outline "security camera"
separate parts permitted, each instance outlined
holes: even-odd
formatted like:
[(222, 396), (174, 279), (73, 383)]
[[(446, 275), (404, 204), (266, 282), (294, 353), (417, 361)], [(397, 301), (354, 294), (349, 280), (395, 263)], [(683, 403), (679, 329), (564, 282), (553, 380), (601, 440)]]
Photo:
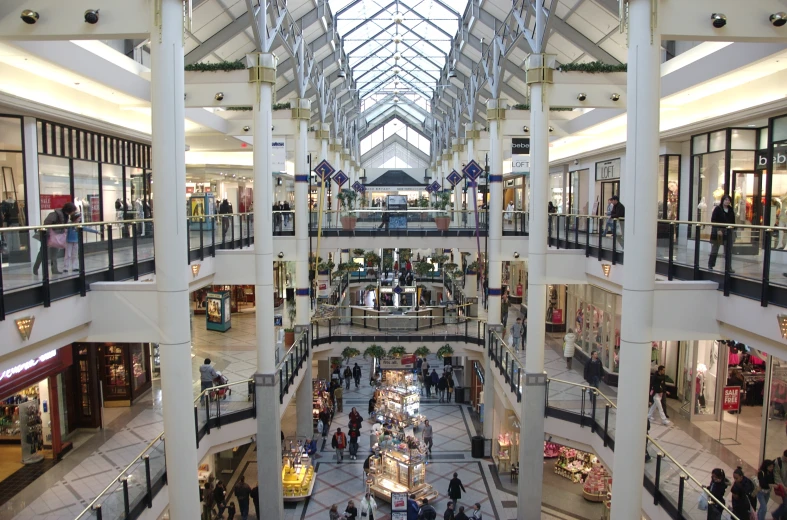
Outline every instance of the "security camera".
[(39, 15), (37, 12), (27, 9), (22, 11), (21, 15), (21, 19), (27, 24), (31, 25), (36, 23), (39, 19)]
[(712, 13), (711, 18), (713, 27), (718, 28), (722, 28), (727, 24), (727, 19), (725, 15), (721, 13)]
[(620, 97), (620, 94), (616, 93), (613, 93), (610, 97), (611, 100), (616, 102), (619, 101)]
[(548, 132), (553, 132), (554, 130), (555, 129), (551, 126), (549, 126), (548, 130), (550, 131)]
[(580, 93), (577, 95), (577, 99), (580, 101), (584, 101), (587, 99), (587, 95), (584, 93)]
[(514, 252), (513, 254), (514, 258), (519, 258), (520, 256), (521, 255), (517, 252)]
[(769, 19), (773, 26), (777, 27), (781, 27), (787, 24), (787, 13), (783, 12), (778, 12), (770, 15)]
[(525, 133), (529, 133), (529, 127), (525, 126), (523, 126), (523, 132)]
[(217, 92), (214, 97), (216, 101), (222, 101), (224, 98), (224, 93), (222, 92)]
[(278, 258), (280, 258), (280, 259), (284, 257), (284, 253), (283, 252), (279, 252), (278, 254)]
[(251, 126), (244, 126), (243, 129), (244, 132), (249, 132), (251, 128), (249, 127)]
[(84, 14), (84, 19), (86, 23), (91, 24), (96, 24), (99, 20), (99, 9), (92, 10), (94, 9), (87, 9)]

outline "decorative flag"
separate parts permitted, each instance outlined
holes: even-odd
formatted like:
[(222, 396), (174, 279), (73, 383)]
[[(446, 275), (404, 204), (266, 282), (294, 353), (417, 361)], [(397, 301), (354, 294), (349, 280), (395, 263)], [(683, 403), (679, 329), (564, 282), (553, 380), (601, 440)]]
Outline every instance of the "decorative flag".
[(453, 170), (446, 178), (451, 184), (454, 188), (463, 178), (456, 170)]
[(431, 189), (432, 187), (431, 192), (436, 192), (440, 190), (441, 188), (441, 184), (437, 181), (435, 181), (430, 185)]
[(475, 160), (471, 160), (462, 170), (465, 175), (468, 179), (472, 181), (476, 181), (480, 177), (484, 170), (478, 164)]
[(339, 170), (333, 177), (333, 181), (337, 183), (340, 188), (350, 179), (348, 177), (343, 171)]
[(336, 170), (325, 160), (322, 160), (314, 169), (315, 173), (324, 181), (330, 179), (333, 174)]

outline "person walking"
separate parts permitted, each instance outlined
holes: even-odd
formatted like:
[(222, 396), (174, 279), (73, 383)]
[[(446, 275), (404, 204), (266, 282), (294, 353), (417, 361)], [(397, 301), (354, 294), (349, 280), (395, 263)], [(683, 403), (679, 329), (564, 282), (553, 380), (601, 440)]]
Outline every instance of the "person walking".
[(353, 500), (349, 500), (345, 510), (345, 515), (344, 515), (347, 520), (356, 520), (358, 514), (358, 510)]
[(351, 411), (349, 415), (349, 426), (351, 429), (354, 428), (360, 430), (361, 428), (363, 419), (359, 412), (358, 412), (356, 407), (352, 407)]
[(255, 514), (258, 520), (262, 519), (262, 513), (260, 509), (259, 502), (259, 489), (258, 484), (255, 484), (254, 488), (252, 488), (250, 496), (254, 505), (255, 510)]
[(433, 430), (427, 418), (424, 422), (422, 433), (423, 441), (427, 448), (428, 455), (431, 456), (431, 452), (433, 443)]
[(446, 402), (449, 403), (451, 402), (454, 389), (455, 385), (452, 374), (450, 372), (446, 374), (447, 387), (446, 388), (447, 395)]
[(361, 499), (360, 510), (362, 520), (374, 520), (376, 516), (377, 509), (377, 505), (375, 500), (373, 496), (368, 492), (367, 492), (362, 500)]
[(732, 507), (733, 514), (740, 519), (749, 519), (751, 510), (750, 493), (754, 490), (752, 482), (744, 476), (742, 469), (739, 465), (733, 472), (733, 484), (731, 489)]
[[(70, 274), (72, 270), (78, 273), (79, 267), (79, 260), (78, 253), (79, 249), (78, 238), (78, 232), (76, 227), (67, 228), (65, 254), (63, 269), (66, 274)], [(71, 215), (70, 219), (71, 223), (82, 223), (82, 213), (76, 212)], [(98, 235), (99, 232), (93, 228), (82, 226), (83, 231), (91, 232)]]
[(601, 232), (602, 236), (605, 236), (612, 233), (612, 223), (611, 216), (613, 208), (612, 200), (610, 197), (607, 202), (607, 205), (605, 213), (606, 219), (605, 226), (603, 232)]
[(767, 513), (767, 506), (770, 499), (771, 490), (776, 484), (776, 477), (774, 473), (775, 465), (772, 460), (764, 459), (757, 474), (758, 482), (760, 490), (757, 494), (758, 509), (757, 514), (758, 520), (765, 520)]
[(454, 512), (454, 502), (450, 501), (449, 501), (446, 506), (446, 511), (444, 512), (444, 516), (443, 520), (453, 520), (455, 519)]
[[(430, 375), (430, 378), (431, 386), (434, 387), (436, 392), (438, 392), (439, 391), (437, 387), (440, 378), (436, 372), (436, 369), (433, 369)], [(429, 398), (429, 391), (427, 395)]]
[(567, 369), (571, 370), (572, 366), (572, 362), (575, 351), (576, 337), (574, 333), (572, 328), (569, 328), (567, 333), (564, 337), (563, 348), (563, 354), (565, 358), (566, 362)]
[[(43, 253), (45, 246), (47, 249), (48, 259), (51, 269), (51, 274), (61, 274), (58, 268), (57, 259), (60, 249), (64, 249), (66, 241), (65, 229), (60, 228), (48, 230), (46, 244), (42, 243), (33, 268), (33, 274), (37, 276), (39, 268), (43, 261)], [(44, 226), (58, 225), (67, 224), (72, 214), (76, 212), (76, 206), (71, 202), (66, 202), (61, 209), (56, 209), (48, 214), (43, 223)], [(42, 235), (38, 233), (33, 237), (42, 240)]]
[(428, 498), (423, 498), (422, 505), (419, 511), (418, 518), (420, 520), (436, 520), (437, 513), (433, 506), (430, 505)]
[(222, 481), (218, 480), (214, 489), (213, 496), (214, 494), (214, 503), (217, 509), (219, 518), (223, 517), (224, 510), (226, 509), (226, 489)]
[(368, 408), (368, 414), (371, 416), (375, 410), (376, 406), (376, 399), (374, 395), (369, 399)]
[(204, 486), (202, 496), (203, 494), (202, 501), (203, 506), (202, 513), (202, 520), (212, 520), (212, 509), (215, 504), (213, 490), (210, 482), (206, 482)]
[(359, 447), (358, 441), (360, 436), (360, 432), (359, 429), (351, 427), (348, 432), (349, 442), (349, 454), (351, 460), (356, 460)]
[(707, 487), (708, 493), (714, 497), (718, 502), (708, 499), (708, 505), (707, 520), (720, 520), (723, 509), (719, 504), (724, 505), (726, 504), (724, 497), (729, 483), (722, 468), (714, 468), (711, 474), (711, 483)]
[(233, 489), (234, 495), (238, 502), (239, 510), (242, 520), (248, 520), (249, 510), (249, 501), (251, 494), (251, 488), (245, 481), (245, 476), (241, 475), (238, 480)]
[(650, 387), (650, 392), (653, 402), (648, 413), (648, 420), (652, 421), (654, 411), (658, 410), (663, 425), (669, 426), (672, 424), (666, 416), (663, 408), (662, 399), (665, 390), (666, 378), (664, 365), (659, 365), (656, 373), (651, 376)]
[(462, 496), (462, 492), (466, 492), (462, 482), (458, 477), (458, 473), (455, 472), (452, 479), (450, 480), (447, 492), (451, 500), (457, 503)]
[(207, 357), (199, 368), (200, 375), (201, 393), (200, 402), (203, 403), (206, 395), (208, 396), (208, 402), (210, 399), (209, 393), (205, 393), (205, 390), (212, 388), (214, 385), (214, 381), (218, 376), (219, 374), (211, 364), (211, 359)]
[[(711, 224), (721, 224), (712, 227), (711, 234), (711, 249), (708, 261), (708, 266), (709, 270), (714, 270), (720, 247), (724, 245), (725, 258), (727, 252), (727, 248), (732, 248), (734, 241), (734, 229), (727, 229), (725, 226), (735, 224), (735, 215), (731, 206), (732, 200), (729, 195), (725, 194), (722, 198), (721, 203), (714, 208), (711, 217)], [(730, 273), (736, 272), (730, 268)]]
[(359, 367), (357, 363), (355, 363), (353, 369), (352, 368), (352, 373), (355, 384), (356, 389), (358, 389), (360, 385), (360, 381), (362, 376), (362, 372), (360, 367)]
[(227, 506), (227, 520), (234, 520), (234, 519), (236, 515), (236, 507), (235, 503), (231, 500), (230, 500)]
[(416, 499), (416, 494), (410, 494), (407, 503), (407, 520), (417, 520), (420, 507)]
[(346, 390), (349, 390), (353, 376), (352, 370), (349, 365), (347, 365), (344, 370), (343, 374), (345, 383), (345, 386)]
[(618, 240), (622, 248), (624, 241), (624, 228), (625, 210), (625, 206), (619, 201), (619, 197), (615, 194), (611, 199), (611, 201), (613, 206), (610, 218), (617, 221), (617, 229), (619, 233), (619, 237)]
[[(226, 238), (227, 233), (231, 225), (232, 217), (228, 216), (221, 217), (222, 227), (222, 243), (224, 243)], [(233, 212), (229, 202), (225, 197), (220, 204), (218, 214), (221, 215), (229, 215)]]
[(522, 322), (521, 318), (517, 318), (515, 323), (512, 326), (510, 331), (511, 333), (513, 347), (517, 351), (519, 350), (520, 342), (522, 338)]
[(603, 375), (603, 368), (601, 362), (598, 358), (598, 352), (594, 350), (591, 354), (591, 359), (586, 364), (584, 368), (584, 378), (590, 386), (597, 388)]
[[(335, 387), (333, 394), (335, 406), (337, 412), (343, 412), (343, 389), (340, 384)], [(349, 379), (348, 384), (349, 386)]]
[(341, 428), (337, 428), (336, 432), (332, 438), (332, 447), (335, 449), (337, 462), (340, 463), (343, 461), (343, 454), (344, 450), (347, 446), (347, 439), (345, 434), (341, 430)]
[(329, 520), (338, 520), (343, 517), (342, 516), (338, 511), (338, 506), (337, 504), (333, 504), (330, 509), (329, 512)]
[(439, 402), (442, 403), (444, 402), (445, 394), (447, 387), (447, 382), (445, 372), (438, 380), (437, 387), (439, 399)]

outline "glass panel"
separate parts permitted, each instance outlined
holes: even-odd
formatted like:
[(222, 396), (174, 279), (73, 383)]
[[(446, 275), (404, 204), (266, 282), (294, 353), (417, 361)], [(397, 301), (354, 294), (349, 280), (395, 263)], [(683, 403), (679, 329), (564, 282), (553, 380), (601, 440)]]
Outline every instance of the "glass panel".
[(709, 147), (709, 152), (714, 152), (724, 150), (726, 145), (726, 130), (720, 130), (710, 134)]
[(780, 141), (787, 140), (787, 116), (776, 118), (773, 121), (773, 133), (774, 131), (773, 140), (776, 141)]
[(0, 117), (0, 150), (11, 151), (22, 151), (22, 138), (21, 119), (14, 117)]
[(731, 132), (731, 149), (746, 150), (754, 150), (758, 147), (756, 146), (757, 130), (732, 129)]
[(557, 208), (557, 213), (562, 215), (563, 211), (564, 192), (563, 179), (563, 172), (559, 173), (551, 173), (549, 178), (550, 180), (550, 196), (553, 203)]
[[(78, 161), (73, 161), (74, 175), (74, 191), (75, 193), (74, 202), (77, 207), (77, 211), (81, 213), (83, 222), (91, 222), (100, 221), (100, 205), (98, 176), (99, 174), (99, 164), (94, 162)], [(101, 233), (85, 232), (84, 237), (85, 243), (101, 241)]]
[[(103, 203), (102, 220), (109, 222), (124, 220), (122, 182), (123, 169), (119, 166), (107, 164), (103, 164), (101, 169), (102, 175)], [(120, 238), (122, 233), (121, 225), (112, 225), (113, 238)]]
[(657, 173), (657, 194), (658, 198), (657, 213), (657, 218), (662, 219), (666, 218), (666, 210), (664, 207), (664, 190), (666, 181), (665, 164), (665, 156), (661, 155), (659, 158), (659, 165)]
[(764, 455), (765, 459), (776, 459), (782, 456), (785, 445), (785, 433), (784, 422), (787, 417), (787, 362), (780, 358), (772, 356), (770, 360), (772, 371), (769, 396), (769, 405), (767, 409), (768, 417), (766, 424)]
[[(703, 340), (697, 342), (697, 364), (695, 368), (694, 379), (694, 392), (695, 396), (694, 409), (694, 414), (699, 415), (711, 415), (715, 414), (715, 404), (719, 363), (719, 342), (712, 340)], [(726, 370), (723, 372), (726, 377)]]
[(147, 359), (144, 353), (144, 346), (141, 344), (131, 344), (130, 347), (132, 368), (131, 378), (132, 390), (135, 391), (148, 382), (147, 369)]
[(40, 209), (40, 222), (44, 221), (47, 215), (55, 209), (61, 208), (67, 202), (71, 202), (70, 183), (70, 165), (68, 159), (60, 158), (49, 156), (39, 156), (39, 176), (41, 200)]
[(760, 129), (759, 134), (759, 149), (763, 150), (767, 150), (768, 146), (768, 127)]
[(680, 166), (680, 161), (681, 157), (678, 155), (673, 155), (669, 157), (667, 168), (667, 197), (666, 218), (672, 220), (678, 220), (680, 215), (679, 210), (679, 188)]
[[(725, 168), (725, 160), (723, 151), (699, 156), (695, 162), (695, 167), (694, 174), (697, 181), (697, 197), (698, 221), (706, 222), (710, 222), (712, 212), (714, 207), (720, 203), (721, 199), (725, 192), (724, 176)], [(707, 240), (709, 236), (709, 229), (705, 226), (702, 231), (702, 238)]]
[(701, 134), (703, 135), (694, 136), (692, 139), (692, 154), (701, 154), (707, 152), (708, 140), (707, 134)]

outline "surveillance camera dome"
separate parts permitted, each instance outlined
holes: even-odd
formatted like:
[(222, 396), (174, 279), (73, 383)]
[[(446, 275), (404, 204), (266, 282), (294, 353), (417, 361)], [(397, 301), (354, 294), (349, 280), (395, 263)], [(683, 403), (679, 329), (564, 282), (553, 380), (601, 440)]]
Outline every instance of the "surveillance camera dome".
[(777, 27), (781, 27), (787, 24), (787, 13), (783, 12), (778, 12), (770, 15), (769, 19), (773, 26)]
[(619, 101), (620, 99), (620, 94), (616, 93), (613, 93), (610, 97), (611, 100), (614, 101)]
[(87, 9), (84, 14), (84, 19), (86, 23), (91, 24), (96, 24), (99, 20), (99, 10)]
[(580, 93), (577, 95), (577, 99), (580, 101), (584, 101), (587, 99), (587, 95), (584, 93)]
[(284, 257), (284, 253), (283, 252), (279, 252), (278, 254), (278, 258), (282, 258)]
[(224, 98), (224, 94), (223, 92), (219, 92), (215, 94), (215, 100), (220, 101), (222, 101)]
[(36, 23), (39, 19), (39, 15), (37, 12), (27, 9), (22, 11), (21, 15), (21, 19), (26, 23), (31, 25)]
[(251, 128), (249, 127), (251, 126), (244, 126), (243, 129), (244, 132), (249, 132)]
[(723, 28), (727, 22), (727, 18), (724, 14), (720, 13), (713, 13), (711, 17), (712, 25), (716, 28)]

